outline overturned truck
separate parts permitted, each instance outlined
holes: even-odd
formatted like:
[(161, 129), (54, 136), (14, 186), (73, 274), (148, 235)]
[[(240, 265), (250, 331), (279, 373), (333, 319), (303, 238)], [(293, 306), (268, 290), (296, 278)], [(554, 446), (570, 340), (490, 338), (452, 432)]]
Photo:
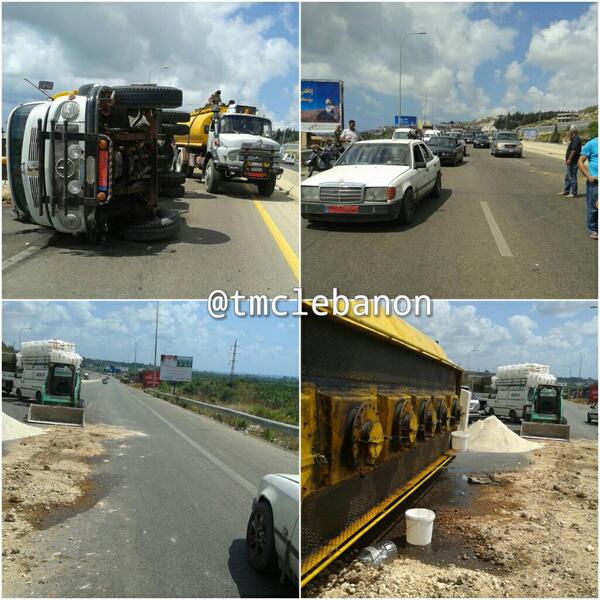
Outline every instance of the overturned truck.
[(140, 240), (162, 239), (173, 235), (181, 228), (178, 211), (161, 207), (159, 197), (183, 197), (185, 176), (171, 170), (174, 155), (173, 134), (181, 133), (182, 127), (175, 124), (179, 117), (164, 110), (179, 107), (182, 102), (182, 91), (175, 88), (147, 85), (113, 86), (86, 84), (73, 91), (59, 93), (45, 101), (22, 104), (13, 110), (8, 118), (7, 137), (8, 177), (12, 200), (13, 213), (16, 218), (51, 228), (63, 233), (86, 234), (93, 241), (102, 240), (111, 232), (129, 239)]
[(301, 437), (302, 543), (301, 584), (305, 585), (376, 523), (398, 507), (454, 457), (451, 448), (451, 432), (459, 427), (461, 416), (461, 388), (462, 370), (450, 361), (437, 343), (398, 318), (381, 316), (337, 317), (329, 313), (328, 317), (306, 316), (302, 322), (302, 420)]

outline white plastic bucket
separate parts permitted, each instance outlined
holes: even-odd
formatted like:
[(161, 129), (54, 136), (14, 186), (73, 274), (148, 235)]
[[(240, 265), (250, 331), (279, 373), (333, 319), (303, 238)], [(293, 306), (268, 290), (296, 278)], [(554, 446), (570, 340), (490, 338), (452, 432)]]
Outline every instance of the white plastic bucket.
[(416, 509), (410, 509), (405, 512), (406, 524), (406, 540), (408, 544), (420, 546), (424, 546), (430, 544), (432, 539), (433, 525), (435, 518), (435, 514), (432, 510), (415, 508)]
[(457, 452), (466, 452), (468, 449), (468, 439), (469, 435), (468, 432), (455, 431), (451, 433), (452, 443), (452, 449)]

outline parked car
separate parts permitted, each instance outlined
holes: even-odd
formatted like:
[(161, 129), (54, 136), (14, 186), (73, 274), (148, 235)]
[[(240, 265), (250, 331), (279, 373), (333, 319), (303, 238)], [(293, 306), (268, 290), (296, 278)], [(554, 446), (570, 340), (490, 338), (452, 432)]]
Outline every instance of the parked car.
[(489, 148), (490, 146), (490, 141), (488, 135), (484, 134), (480, 134), (476, 135), (473, 141), (473, 147), (476, 148)]
[(474, 133), (467, 131), (464, 136), (465, 143), (470, 143), (472, 144), (474, 140)]
[(293, 154), (289, 153), (285, 153), (282, 159), (282, 164), (292, 165), (292, 167), (295, 163), (295, 159)]
[(104, 384), (108, 384), (108, 376), (107, 378), (106, 376), (102, 378), (102, 383)]
[(479, 397), (476, 393), (472, 392), (471, 397), (469, 408), (469, 423), (480, 418), (480, 414), (481, 406)]
[(455, 166), (459, 163), (463, 162), (464, 156), (464, 147), (456, 137), (444, 136), (437, 136), (431, 138), (427, 144), (430, 149), (435, 155), (439, 157), (441, 164), (450, 164)]
[(393, 220), (398, 219), (405, 224), (410, 224), (413, 220), (419, 203), (428, 193), (438, 197), (442, 188), (442, 179), (440, 161), (421, 140), (372, 140), (355, 143), (343, 154), (331, 169), (307, 179), (302, 183), (301, 190), (302, 217), (309, 220), (362, 221)]
[(490, 148), (492, 156), (499, 156), (504, 155), (515, 156), (521, 159), (522, 155), (523, 144), (518, 140), (517, 136), (513, 132), (505, 131), (499, 131), (494, 134), (490, 143)]
[(88, 372), (84, 372), (83, 377), (84, 380), (89, 380), (90, 378), (90, 376)]
[(590, 423), (594, 422), (598, 423), (598, 405), (597, 401), (595, 402), (589, 406), (589, 409), (587, 413), (587, 422)]
[(252, 567), (261, 572), (275, 571), (278, 567), (297, 587), (299, 575), (299, 476), (295, 474), (268, 474), (262, 478), (252, 505), (252, 511), (248, 522), (246, 540), (248, 559)]

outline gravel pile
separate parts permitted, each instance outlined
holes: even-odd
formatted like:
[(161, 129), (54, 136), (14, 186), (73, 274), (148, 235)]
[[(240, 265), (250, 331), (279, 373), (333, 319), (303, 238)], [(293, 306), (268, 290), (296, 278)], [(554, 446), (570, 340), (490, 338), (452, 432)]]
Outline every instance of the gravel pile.
[(2, 412), (2, 441), (8, 441), (20, 439), (43, 434), (47, 431), (43, 428), (32, 426), (17, 420)]
[(469, 451), (478, 452), (505, 453), (521, 453), (541, 448), (540, 444), (522, 438), (511, 430), (498, 419), (494, 415), (489, 417), (475, 422), (468, 430), (469, 435), (468, 446)]

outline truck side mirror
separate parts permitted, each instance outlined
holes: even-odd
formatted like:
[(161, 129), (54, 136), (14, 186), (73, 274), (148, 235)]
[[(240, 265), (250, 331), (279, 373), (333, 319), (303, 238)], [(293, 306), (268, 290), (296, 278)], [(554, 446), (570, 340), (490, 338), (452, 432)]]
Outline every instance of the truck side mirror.
[(53, 90), (54, 84), (54, 82), (50, 81), (39, 81), (38, 84), (38, 88), (42, 90)]

